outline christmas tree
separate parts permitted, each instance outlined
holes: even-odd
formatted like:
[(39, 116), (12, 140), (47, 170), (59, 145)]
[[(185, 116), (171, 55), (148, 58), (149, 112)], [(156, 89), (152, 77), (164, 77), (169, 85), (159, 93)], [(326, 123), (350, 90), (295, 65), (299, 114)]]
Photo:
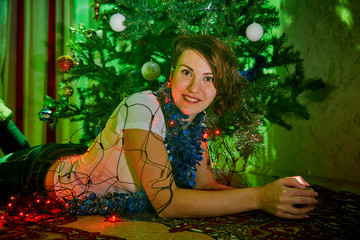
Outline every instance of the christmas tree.
[[(170, 60), (171, 40), (180, 35), (187, 34), (207, 34), (216, 36), (226, 42), (237, 56), (239, 63), (239, 70), (246, 80), (248, 85), (240, 108), (235, 111), (221, 115), (209, 111), (209, 135), (212, 160), (215, 165), (219, 163), (221, 168), (236, 169), (241, 158), (241, 170), (245, 169), (247, 160), (262, 143), (263, 139), (260, 127), (275, 124), (291, 129), (290, 125), (283, 120), (282, 114), (291, 112), (306, 120), (310, 117), (306, 107), (298, 102), (297, 97), (305, 91), (318, 89), (324, 86), (322, 79), (305, 79), (300, 56), (291, 45), (287, 44), (285, 35), (274, 34), (274, 30), (279, 26), (278, 11), (265, 0), (241, 0), (237, 1), (221, 0), (216, 1), (202, 0), (154, 0), (150, 1), (136, 0), (96, 0), (92, 6), (98, 26), (77, 26), (69, 28), (75, 39), (68, 42), (69, 52), (58, 60), (58, 68), (66, 74), (65, 80), (61, 83), (59, 100), (45, 97), (44, 104), (45, 108), (40, 114), (43, 121), (53, 120), (53, 128), (59, 118), (69, 118), (75, 121), (83, 121), (83, 134), (81, 142), (87, 144), (97, 135), (116, 106), (131, 93), (147, 89), (156, 90), (166, 81), (170, 74)], [(71, 83), (86, 78), (89, 82), (88, 87), (73, 89)], [(78, 98), (78, 104), (69, 104), (70, 96)], [(279, 71), (287, 72), (284, 76), (280, 77)]]

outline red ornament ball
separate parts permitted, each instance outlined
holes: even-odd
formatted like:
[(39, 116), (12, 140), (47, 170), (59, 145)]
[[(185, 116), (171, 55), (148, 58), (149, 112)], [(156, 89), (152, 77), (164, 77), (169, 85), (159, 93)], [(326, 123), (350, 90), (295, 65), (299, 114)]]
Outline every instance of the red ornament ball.
[(70, 57), (66, 56), (62, 56), (59, 58), (58, 59), (56, 63), (57, 67), (58, 68), (60, 72), (65, 73), (67, 73), (71, 68), (74, 64), (74, 60)]

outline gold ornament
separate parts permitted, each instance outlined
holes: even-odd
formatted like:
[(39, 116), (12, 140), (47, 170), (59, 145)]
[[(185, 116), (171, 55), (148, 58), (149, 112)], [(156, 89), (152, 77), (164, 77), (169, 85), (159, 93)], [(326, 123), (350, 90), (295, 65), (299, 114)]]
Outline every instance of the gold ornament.
[(68, 85), (66, 85), (60, 88), (60, 95), (64, 97), (70, 97), (72, 96), (74, 91), (72, 87)]

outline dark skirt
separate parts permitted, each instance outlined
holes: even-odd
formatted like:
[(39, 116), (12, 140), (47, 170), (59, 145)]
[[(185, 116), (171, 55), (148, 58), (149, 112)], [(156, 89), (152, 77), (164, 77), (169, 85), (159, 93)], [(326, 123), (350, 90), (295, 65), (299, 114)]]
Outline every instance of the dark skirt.
[(44, 185), (46, 174), (54, 162), (58, 159), (62, 157), (82, 154), (86, 151), (87, 147), (83, 145), (75, 144), (61, 144), (51, 143), (28, 148), (8, 155), (7, 155), (0, 159), (0, 200), (4, 200), (13, 195), (22, 194), (31, 194), (37, 192), (41, 192), (45, 190)]

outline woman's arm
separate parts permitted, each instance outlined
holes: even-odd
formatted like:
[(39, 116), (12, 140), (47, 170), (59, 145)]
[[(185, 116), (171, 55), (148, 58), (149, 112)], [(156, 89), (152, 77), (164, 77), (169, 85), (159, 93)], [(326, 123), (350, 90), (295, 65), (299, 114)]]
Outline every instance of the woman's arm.
[[(232, 214), (255, 209), (261, 209), (281, 217), (298, 218), (307, 217), (306, 213), (310, 211), (316, 202), (314, 198), (314, 191), (294, 188), (290, 188), (285, 185), (295, 185), (296, 179), (283, 179), (259, 188), (252, 188), (236, 189), (224, 191), (213, 191), (190, 189), (182, 189), (177, 187), (173, 179), (170, 162), (168, 158), (167, 152), (161, 137), (149, 131), (137, 129), (128, 129), (124, 131), (124, 147), (126, 158), (131, 160), (135, 167), (136, 171), (140, 178), (144, 189), (153, 206), (158, 212), (160, 217), (168, 218), (185, 217), (197, 217), (216, 216)], [(308, 204), (310, 207), (297, 208), (293, 207), (293, 204)]]
[(213, 170), (211, 164), (210, 166), (210, 161), (208, 143), (206, 142), (202, 142), (201, 148), (206, 150), (204, 151), (202, 155), (203, 159), (204, 160), (199, 162), (200, 165), (196, 165), (196, 169), (197, 169), (195, 181), (196, 183), (194, 187), (194, 189), (210, 190), (227, 190), (234, 189), (233, 187), (222, 184), (217, 182), (214, 176)]

